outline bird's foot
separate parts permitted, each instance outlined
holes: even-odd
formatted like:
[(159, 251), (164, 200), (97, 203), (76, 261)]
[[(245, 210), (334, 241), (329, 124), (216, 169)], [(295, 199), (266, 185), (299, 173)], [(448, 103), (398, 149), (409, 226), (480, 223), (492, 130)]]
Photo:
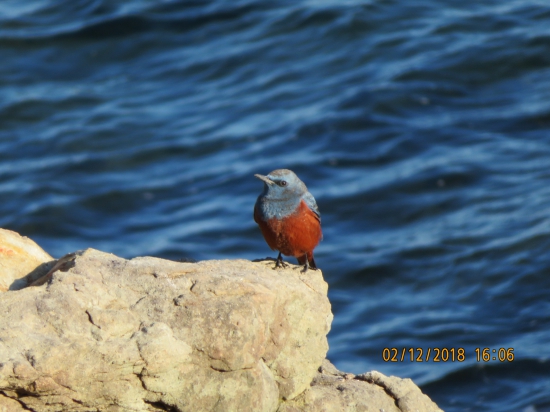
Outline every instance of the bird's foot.
[(288, 267), (288, 265), (287, 263), (283, 261), (281, 253), (280, 252), (276, 260), (276, 263), (273, 269), (286, 268)]
[(316, 270), (314, 271), (320, 270), (316, 267), (314, 267), (310, 265), (306, 264), (305, 264), (300, 272), (300, 273), (304, 273), (308, 271), (309, 270)]
[(299, 260), (299, 261), (303, 259), (305, 262), (303, 268), (300, 272), (303, 273), (307, 272), (310, 269), (314, 270), (318, 270), (318, 268), (317, 268), (314, 260), (312, 256), (311, 261), (311, 263), (309, 260), (307, 254), (300, 259)]
[(276, 264), (273, 269), (286, 268), (289, 266), (288, 263), (285, 262), (281, 260), (282, 261), (277, 261)]
[(316, 267), (315, 267), (308, 265), (304, 265), (303, 269), (300, 272), (300, 273), (304, 273), (308, 271), (309, 270), (316, 270), (314, 271), (320, 270)]

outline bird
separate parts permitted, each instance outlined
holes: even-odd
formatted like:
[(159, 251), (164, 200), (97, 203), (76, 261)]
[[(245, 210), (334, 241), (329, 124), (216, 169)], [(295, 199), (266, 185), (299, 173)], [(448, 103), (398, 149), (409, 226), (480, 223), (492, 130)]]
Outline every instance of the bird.
[(274, 269), (288, 266), (283, 260), (282, 255), (296, 257), (300, 265), (304, 265), (301, 272), (305, 272), (309, 269), (317, 269), (314, 257), (313, 250), (323, 238), (321, 227), (321, 216), (315, 199), (306, 186), (293, 171), (286, 169), (277, 169), (267, 175), (255, 174), (254, 176), (264, 182), (263, 191), (258, 197), (254, 207), (254, 220), (259, 226), (265, 240), (270, 248), (279, 252)]

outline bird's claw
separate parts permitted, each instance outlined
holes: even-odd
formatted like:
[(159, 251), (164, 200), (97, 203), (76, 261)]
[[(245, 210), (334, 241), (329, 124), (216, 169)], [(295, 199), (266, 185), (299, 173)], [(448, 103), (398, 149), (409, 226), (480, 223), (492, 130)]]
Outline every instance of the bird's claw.
[(281, 253), (279, 253), (278, 258), (277, 256), (275, 267), (272, 269), (287, 268), (288, 266), (288, 264), (287, 263), (283, 261)]
[(276, 263), (276, 264), (273, 269), (286, 268), (289, 266), (287, 263), (281, 260), (277, 260)]

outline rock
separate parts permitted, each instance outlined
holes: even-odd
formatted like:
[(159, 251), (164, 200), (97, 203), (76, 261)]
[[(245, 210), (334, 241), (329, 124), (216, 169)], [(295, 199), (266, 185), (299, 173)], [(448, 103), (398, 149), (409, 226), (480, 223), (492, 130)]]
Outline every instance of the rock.
[(35, 411), (276, 411), (281, 401), (294, 399), (308, 388), (324, 358), (328, 348), (326, 337), (332, 320), (326, 285), (320, 271), (310, 271), (303, 275), (297, 265), (285, 270), (272, 270), (273, 261), (255, 263), (243, 260), (180, 263), (149, 257), (126, 260), (113, 255), (90, 249), (76, 254), (72, 267), (65, 272), (56, 271), (45, 285), (0, 294), (0, 312), (6, 315), (0, 318), (0, 408), (7, 402)]
[(53, 265), (54, 259), (29, 238), (22, 236), (15, 232), (0, 228), (0, 292), (4, 292), (8, 290), (18, 290), (26, 287), (33, 282), (47, 273)]
[(25, 409), (24, 409), (22, 405), (18, 402), (12, 399), (2, 395), (1, 391), (0, 394), (0, 412), (24, 412), (29, 410)]
[(326, 359), (322, 365), (308, 390), (292, 400), (281, 403), (277, 412), (362, 412), (373, 411), (396, 412), (443, 412), (409, 379), (401, 379), (397, 377), (388, 377), (378, 372), (374, 371), (359, 375), (355, 375), (339, 371)]
[(372, 371), (354, 377), (360, 381), (364, 381), (382, 388), (389, 395), (393, 398), (399, 411), (404, 412), (415, 412), (419, 411), (434, 412), (443, 412), (440, 408), (414, 384), (412, 380), (407, 378), (403, 379), (393, 376), (388, 377), (377, 371)]
[[(29, 276), (21, 269), (9, 284), (10, 290), (0, 295), (0, 393), (0, 412), (99, 411), (248, 411), (295, 412), (332, 411), (437, 412), (441, 411), (411, 380), (385, 376), (375, 371), (356, 376), (336, 369), (325, 357), (328, 347), (326, 338), (332, 319), (326, 285), (320, 271), (300, 272), (300, 266), (274, 271), (272, 262), (252, 262), (241, 260), (180, 263), (147, 257), (128, 260), (94, 250), (72, 253), (54, 261), (33, 242), (3, 229), (0, 233), (1, 266), (16, 269), (18, 263), (34, 272)], [(42, 257), (41, 271), (36, 271), (35, 256)], [(25, 256), (34, 263), (25, 266)], [(20, 259), (4, 260), (4, 255)]]

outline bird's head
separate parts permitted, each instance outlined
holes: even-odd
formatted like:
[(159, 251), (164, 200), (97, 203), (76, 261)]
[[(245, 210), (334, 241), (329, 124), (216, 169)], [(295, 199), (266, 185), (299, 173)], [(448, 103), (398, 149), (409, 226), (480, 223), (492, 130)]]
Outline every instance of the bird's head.
[(293, 171), (286, 169), (278, 169), (271, 172), (266, 176), (258, 174), (253, 175), (264, 182), (264, 196), (276, 200), (290, 199), (294, 197), (299, 198), (307, 192), (307, 187), (297, 176)]

